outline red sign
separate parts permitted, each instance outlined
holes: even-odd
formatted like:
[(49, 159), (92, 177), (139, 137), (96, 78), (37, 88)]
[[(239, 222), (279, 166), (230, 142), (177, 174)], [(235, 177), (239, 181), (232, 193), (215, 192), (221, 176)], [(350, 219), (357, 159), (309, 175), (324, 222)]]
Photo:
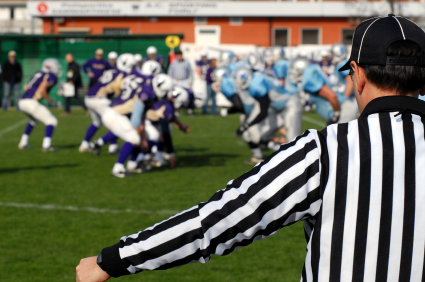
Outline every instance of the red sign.
[(40, 14), (44, 14), (48, 11), (48, 7), (46, 3), (42, 2), (37, 6), (37, 10), (38, 10)]

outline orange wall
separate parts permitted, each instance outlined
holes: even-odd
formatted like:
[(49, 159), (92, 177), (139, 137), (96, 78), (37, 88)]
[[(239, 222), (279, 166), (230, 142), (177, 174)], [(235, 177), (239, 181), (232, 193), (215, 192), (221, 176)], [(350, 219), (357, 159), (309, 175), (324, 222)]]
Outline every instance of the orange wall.
[(315, 19), (309, 18), (274, 18), (272, 26), (274, 28), (289, 28), (290, 38), (291, 38), (290, 43), (291, 46), (295, 46), (301, 43), (301, 28), (321, 28), (322, 38), (322, 44), (331, 44), (342, 41), (342, 28), (355, 28), (357, 25), (350, 24), (346, 18), (319, 18)]
[[(271, 19), (265, 18), (243, 18), (243, 24), (239, 26), (233, 26), (229, 24), (229, 18), (207, 18), (207, 25), (219, 25), (221, 28), (221, 43), (228, 44), (253, 44), (261, 46), (269, 46), (271, 43), (271, 38), (272, 28), (284, 27), (290, 29), (290, 45), (294, 46), (301, 43), (301, 28), (321, 28), (323, 44), (330, 44), (341, 41), (342, 33), (342, 28), (356, 27), (349, 23), (347, 18), (275, 18)], [(53, 23), (53, 33), (57, 33), (57, 27), (91, 27), (91, 34), (102, 34), (104, 28), (130, 28), (132, 34), (153, 34), (180, 33), (184, 34), (184, 42), (194, 43), (195, 39), (194, 31), (195, 27), (193, 17), (175, 18), (168, 18), (157, 18), (157, 21), (152, 21), (148, 18), (66, 18), (65, 23), (61, 24)], [(50, 18), (44, 18), (44, 33), (50, 33)]]

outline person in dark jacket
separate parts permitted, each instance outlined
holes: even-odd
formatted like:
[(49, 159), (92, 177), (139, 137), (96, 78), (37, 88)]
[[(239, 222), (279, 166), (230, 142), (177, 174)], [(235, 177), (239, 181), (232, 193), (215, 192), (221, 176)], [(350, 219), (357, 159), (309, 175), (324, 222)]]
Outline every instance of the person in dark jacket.
[[(68, 53), (65, 57), (66, 60), (68, 64), (67, 75), (66, 73), (67, 82), (74, 85), (74, 97), (75, 101), (79, 104), (86, 110), (87, 110), (83, 100), (79, 97), (78, 93), (78, 89), (82, 87), (81, 77), (80, 72), (80, 67), (75, 61), (74, 56), (70, 53)], [(71, 112), (71, 99), (72, 97), (65, 97), (65, 111), (64, 115), (69, 115)]]
[(97, 81), (102, 75), (104, 71), (112, 68), (109, 63), (109, 62), (103, 59), (103, 50), (99, 48), (95, 52), (95, 58), (90, 59), (84, 63), (82, 67), (84, 72), (90, 77), (89, 88), (91, 88)]
[(20, 63), (16, 59), (16, 52), (12, 49), (8, 54), (8, 60), (4, 63), (3, 68), (3, 78), (4, 82), (3, 83), (4, 91), (2, 103), (2, 110), (5, 111), (7, 110), (9, 103), (9, 97), (11, 89), (13, 89), (13, 93), (16, 107), (19, 112), (18, 104), (20, 93), (20, 84), (23, 76), (22, 69)]

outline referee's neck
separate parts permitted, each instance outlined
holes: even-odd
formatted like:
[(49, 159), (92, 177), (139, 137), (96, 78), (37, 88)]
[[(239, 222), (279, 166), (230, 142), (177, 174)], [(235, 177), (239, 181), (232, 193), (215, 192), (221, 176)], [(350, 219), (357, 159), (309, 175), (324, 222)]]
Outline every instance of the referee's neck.
[[(356, 98), (359, 109), (360, 115), (364, 109), (369, 102), (377, 98), (387, 96), (395, 96), (400, 94), (395, 90), (390, 90), (378, 88), (378, 87), (367, 79), (365, 74), (363, 68), (356, 66), (353, 67), (357, 69), (355, 70), (353, 77), (353, 84)], [(420, 92), (422, 96), (425, 92), (425, 86), (421, 89), (416, 90), (406, 95), (413, 97), (418, 98)]]

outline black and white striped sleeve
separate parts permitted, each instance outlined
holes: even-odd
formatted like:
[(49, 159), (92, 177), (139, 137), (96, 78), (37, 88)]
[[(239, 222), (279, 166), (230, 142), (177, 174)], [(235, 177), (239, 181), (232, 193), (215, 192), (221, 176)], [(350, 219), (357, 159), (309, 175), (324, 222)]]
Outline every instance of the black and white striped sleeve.
[(229, 182), (226, 188), (215, 193), (210, 200), (193, 207), (145, 230), (121, 239), (119, 243), (102, 251), (105, 270), (114, 277), (146, 270), (158, 270), (167, 269), (194, 262), (207, 263), (212, 255), (226, 255), (241, 247), (246, 246), (256, 240), (263, 239), (275, 234), (280, 228), (308, 218), (314, 217), (319, 210), (322, 202), (320, 189), (321, 175), (321, 149), (317, 131), (311, 130), (298, 137), (294, 141), (281, 146), (280, 150), (238, 178)]

